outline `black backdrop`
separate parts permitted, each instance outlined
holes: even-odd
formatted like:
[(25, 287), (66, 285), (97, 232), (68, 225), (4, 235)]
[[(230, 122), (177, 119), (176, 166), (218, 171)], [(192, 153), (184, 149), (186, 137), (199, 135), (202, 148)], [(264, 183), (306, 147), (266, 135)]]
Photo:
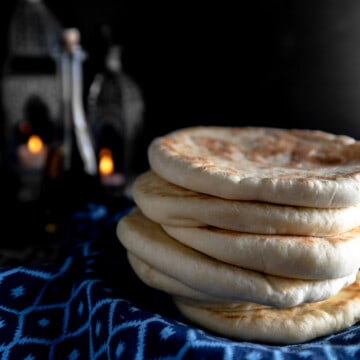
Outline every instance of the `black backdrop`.
[[(82, 35), (82, 43), (89, 56), (86, 67), (85, 89), (101, 64), (104, 48), (100, 35), (100, 28), (103, 23), (111, 24), (115, 39), (124, 46), (124, 68), (142, 87), (146, 103), (146, 123), (148, 139), (179, 127), (197, 124), (237, 125), (256, 125), (316, 128), (359, 137), (360, 96), (360, 3), (355, 0), (264, 0), (233, 2), (109, 0), (89, 0), (85, 2), (73, 0), (43, 0), (64, 26), (78, 26)], [(6, 52), (6, 37), (7, 21), (15, 4), (13, 0), (3, 0), (1, 15), (2, 60)]]

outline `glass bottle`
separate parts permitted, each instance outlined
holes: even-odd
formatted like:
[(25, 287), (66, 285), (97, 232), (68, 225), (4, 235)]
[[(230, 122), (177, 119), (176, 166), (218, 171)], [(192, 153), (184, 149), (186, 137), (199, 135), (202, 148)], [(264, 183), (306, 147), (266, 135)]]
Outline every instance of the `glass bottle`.
[(62, 211), (68, 212), (90, 200), (94, 194), (97, 180), (97, 162), (92, 134), (87, 119), (83, 101), (83, 87), (82, 64), (85, 58), (85, 53), (80, 46), (80, 32), (74, 28), (68, 28), (63, 31), (63, 51), (61, 57), (61, 94), (62, 122), (56, 133), (56, 142), (51, 151), (47, 167), (47, 181), (44, 191), (44, 200), (48, 199), (53, 203), (48, 205), (52, 208), (56, 207)]

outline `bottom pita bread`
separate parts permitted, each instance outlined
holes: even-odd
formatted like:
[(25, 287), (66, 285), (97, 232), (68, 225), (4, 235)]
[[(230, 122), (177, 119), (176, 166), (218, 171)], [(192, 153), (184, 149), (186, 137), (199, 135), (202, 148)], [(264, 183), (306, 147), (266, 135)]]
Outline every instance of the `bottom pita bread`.
[(303, 304), (293, 307), (280, 309), (254, 304), (241, 304), (229, 306), (221, 305), (215, 308), (213, 303), (208, 304), (204, 302), (192, 302), (182, 298), (174, 297), (174, 301), (180, 312), (189, 320), (203, 328), (224, 336), (243, 341), (252, 341), (279, 344), (292, 344), (305, 342), (323, 336), (339, 332), (351, 326), (360, 320), (360, 277), (358, 274), (356, 282), (343, 289), (339, 293), (328, 299), (320, 302)]

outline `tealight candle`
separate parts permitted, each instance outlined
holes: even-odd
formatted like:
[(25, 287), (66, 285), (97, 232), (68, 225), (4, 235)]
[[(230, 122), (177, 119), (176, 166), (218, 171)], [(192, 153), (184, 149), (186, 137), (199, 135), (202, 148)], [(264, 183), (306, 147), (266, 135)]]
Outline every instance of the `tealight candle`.
[(100, 178), (102, 184), (108, 186), (119, 186), (125, 183), (124, 175), (118, 172), (115, 172), (115, 168), (111, 150), (107, 148), (100, 149), (99, 158), (99, 162), (98, 167)]
[(18, 200), (27, 202), (33, 201), (39, 198), (41, 191), (43, 170), (46, 165), (48, 153), (48, 147), (38, 135), (31, 135), (26, 143), (22, 144), (17, 147), (18, 172), (20, 183), (18, 194)]
[(47, 157), (48, 152), (48, 148), (43, 142), (41, 138), (37, 135), (31, 135), (28, 140), (26, 144), (20, 144), (17, 150), (17, 154), (20, 166), (25, 169), (32, 170), (41, 170), (45, 165)]

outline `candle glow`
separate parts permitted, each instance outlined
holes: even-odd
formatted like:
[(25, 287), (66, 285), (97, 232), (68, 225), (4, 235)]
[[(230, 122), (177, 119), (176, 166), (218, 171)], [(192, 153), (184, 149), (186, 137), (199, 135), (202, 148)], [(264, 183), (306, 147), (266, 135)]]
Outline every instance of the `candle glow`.
[(125, 182), (125, 178), (123, 174), (115, 171), (115, 166), (113, 156), (111, 150), (108, 148), (102, 148), (99, 153), (99, 159), (98, 168), (101, 182), (104, 186), (109, 187), (117, 187), (123, 185)]
[(100, 152), (99, 166), (98, 166), (100, 174), (105, 176), (110, 175), (114, 172), (114, 164), (111, 151), (107, 148), (103, 148)]
[(34, 134), (29, 137), (27, 142), (18, 146), (17, 151), (18, 160), (20, 165), (23, 169), (29, 169), (38, 170), (42, 169), (45, 165), (47, 157), (48, 152), (48, 148), (44, 143), (40, 136)]
[(39, 136), (37, 135), (31, 135), (28, 140), (27, 142), (27, 146), (30, 152), (35, 154), (39, 154), (42, 150), (44, 146), (43, 142)]

